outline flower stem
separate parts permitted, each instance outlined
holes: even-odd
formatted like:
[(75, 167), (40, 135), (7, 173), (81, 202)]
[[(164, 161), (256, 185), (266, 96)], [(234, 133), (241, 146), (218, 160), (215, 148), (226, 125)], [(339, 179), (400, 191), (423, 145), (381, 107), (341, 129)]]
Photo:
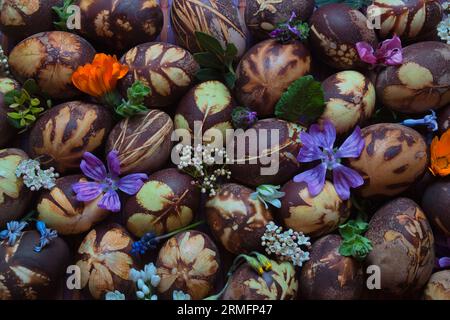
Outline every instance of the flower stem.
[(200, 225), (204, 223), (203, 219), (202, 221), (197, 222), (187, 226), (173, 231), (164, 235), (160, 236), (158, 240), (162, 240), (168, 238), (169, 238), (181, 232), (195, 228)]

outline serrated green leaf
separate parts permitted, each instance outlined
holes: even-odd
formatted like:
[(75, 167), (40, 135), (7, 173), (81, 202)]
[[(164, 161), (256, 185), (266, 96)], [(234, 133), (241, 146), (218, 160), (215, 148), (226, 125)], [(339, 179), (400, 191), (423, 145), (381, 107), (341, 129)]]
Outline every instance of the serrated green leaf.
[(219, 56), (224, 54), (225, 52), (223, 48), (221, 43), (217, 39), (210, 35), (199, 31), (195, 31), (195, 36), (199, 45), (201, 49)]
[(324, 93), (320, 82), (316, 81), (312, 76), (308, 75), (300, 78), (292, 83), (282, 96), (276, 105), (275, 110), (275, 114), (278, 118), (292, 122), (297, 122), (306, 125), (315, 122), (322, 114), (325, 108)]
[(223, 62), (218, 59), (217, 56), (210, 52), (202, 52), (200, 53), (196, 53), (194, 54), (194, 58), (199, 65), (203, 68), (208, 68), (219, 69), (223, 68)]

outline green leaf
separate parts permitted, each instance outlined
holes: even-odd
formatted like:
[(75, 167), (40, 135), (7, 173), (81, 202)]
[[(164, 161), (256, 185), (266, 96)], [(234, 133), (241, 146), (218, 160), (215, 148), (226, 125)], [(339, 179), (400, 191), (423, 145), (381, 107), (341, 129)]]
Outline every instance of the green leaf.
[(29, 79), (25, 81), (22, 87), (22, 89), (26, 91), (28, 95), (28, 96), (36, 94), (39, 92), (39, 87), (34, 79)]
[(30, 120), (34, 122), (36, 119), (36, 117), (35, 116), (31, 114), (28, 114), (24, 116), (25, 119)]
[(218, 71), (216, 69), (208, 68), (204, 68), (206, 69), (201, 69), (196, 73), (196, 77), (201, 81), (215, 80), (219, 80), (222, 78), (222, 74)]
[(372, 2), (372, 0), (316, 0), (316, 5), (320, 7), (328, 4), (337, 3), (342, 3), (346, 4), (355, 9), (360, 9), (363, 7), (370, 5)]
[(30, 103), (32, 107), (36, 107), (36, 106), (40, 105), (40, 100), (38, 98), (34, 98), (30, 100)]
[(200, 67), (205, 68), (210, 68), (219, 69), (223, 68), (223, 62), (217, 58), (217, 56), (210, 52), (199, 52), (201, 53), (196, 53), (194, 54), (194, 58), (200, 66)]
[(232, 60), (234, 60), (235, 56), (237, 56), (238, 52), (238, 50), (236, 46), (232, 43), (228, 43), (226, 47), (225, 54), (226, 57)]
[(292, 83), (282, 96), (276, 105), (275, 110), (275, 114), (278, 118), (293, 122), (298, 122), (305, 125), (315, 122), (322, 114), (325, 108), (324, 93), (320, 82), (316, 81), (312, 76), (308, 75), (300, 78)]
[(234, 89), (235, 84), (236, 80), (236, 74), (235, 76), (234, 72), (229, 72), (225, 74), (224, 75), (225, 84), (226, 84), (228, 88), (233, 89)]
[(72, 15), (68, 11), (68, 7), (73, 4), (74, 4), (75, 0), (64, 0), (63, 4), (60, 6), (53, 6), (52, 9), (56, 14), (58, 18), (58, 20), (52, 23), (57, 27), (57, 29), (65, 31), (67, 30), (67, 22), (68, 18)]
[(4, 96), (4, 101), (7, 106), (9, 106), (14, 103), (16, 102), (16, 98), (21, 94), (19, 90), (15, 89), (14, 90), (7, 92)]
[(225, 51), (224, 50), (221, 44), (217, 39), (210, 35), (199, 31), (195, 31), (195, 36), (200, 47), (202, 49), (205, 51), (210, 52), (216, 55), (223, 55)]
[(8, 117), (12, 119), (16, 119), (18, 120), (22, 118), (22, 116), (18, 113), (14, 112), (11, 112), (7, 113)]

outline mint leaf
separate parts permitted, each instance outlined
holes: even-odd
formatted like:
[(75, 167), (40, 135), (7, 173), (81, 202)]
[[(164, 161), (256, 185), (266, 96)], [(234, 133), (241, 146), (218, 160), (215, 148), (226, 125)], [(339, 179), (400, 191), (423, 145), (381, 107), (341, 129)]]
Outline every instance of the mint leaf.
[(324, 93), (320, 82), (316, 81), (312, 76), (308, 75), (300, 78), (292, 83), (282, 96), (276, 105), (275, 110), (275, 114), (278, 118), (292, 122), (296, 122), (307, 125), (316, 121), (322, 114), (325, 108)]
[(194, 53), (194, 58), (198, 64), (204, 68), (211, 68), (218, 69), (222, 68), (223, 64), (217, 57), (217, 56), (213, 54), (210, 52), (203, 52), (199, 53)]
[(363, 261), (368, 254), (369, 254), (373, 247), (371, 241), (362, 235), (368, 228), (369, 224), (361, 220), (351, 220), (344, 224), (339, 227), (339, 231), (343, 239), (342, 243), (339, 249), (339, 253), (343, 256), (351, 256), (355, 258), (359, 261)]
[(210, 35), (202, 32), (196, 31), (195, 34), (198, 43), (200, 48), (206, 52), (210, 52), (217, 55), (223, 55), (226, 51), (223, 49), (221, 44), (217, 39)]

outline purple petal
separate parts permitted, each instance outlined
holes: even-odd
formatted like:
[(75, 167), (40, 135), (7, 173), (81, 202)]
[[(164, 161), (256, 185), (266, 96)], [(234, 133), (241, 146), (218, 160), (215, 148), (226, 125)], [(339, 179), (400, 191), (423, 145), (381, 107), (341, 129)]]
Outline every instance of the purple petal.
[(374, 54), (374, 50), (370, 44), (366, 42), (359, 42), (357, 43), (356, 44), (356, 48), (359, 56), (361, 60), (367, 63), (374, 65), (377, 63), (377, 59)]
[(336, 136), (336, 131), (334, 126), (332, 122), (328, 120), (323, 122), (322, 127), (318, 124), (311, 125), (309, 130), (309, 134), (315, 138), (316, 143), (328, 151), (332, 150), (335, 142)]
[(124, 177), (119, 180), (118, 185), (119, 189), (125, 193), (132, 195), (136, 194), (141, 188), (144, 183), (144, 181), (148, 179), (148, 177), (146, 174), (138, 173), (136, 174), (131, 174)]
[(323, 158), (323, 153), (318, 146), (315, 139), (314, 140), (313, 136), (305, 132), (301, 132), (300, 135), (300, 139), (302, 143), (302, 146), (298, 155), (297, 158), (299, 162), (309, 162), (321, 159)]
[(341, 146), (336, 153), (336, 158), (358, 158), (363, 150), (365, 146), (365, 142), (361, 133), (361, 130), (358, 126), (353, 132), (344, 142)]
[(383, 42), (377, 50), (376, 55), (378, 59), (382, 63), (389, 65), (397, 65), (402, 64), (403, 60), (402, 50), (402, 46), (401, 41), (399, 37), (395, 35), (392, 39), (388, 39)]
[(350, 198), (350, 188), (355, 188), (360, 186), (364, 184), (364, 180), (359, 173), (352, 169), (344, 166), (340, 164), (336, 164), (333, 169), (333, 183), (335, 188), (338, 195), (342, 200), (346, 200)]
[(117, 192), (113, 190), (109, 190), (102, 198), (98, 203), (98, 207), (114, 212), (119, 212), (121, 208), (121, 205), (119, 196)]
[(96, 182), (79, 182), (72, 185), (72, 189), (76, 194), (76, 198), (78, 201), (85, 202), (91, 201), (97, 198), (102, 192), (102, 188), (100, 184)]
[(443, 257), (439, 259), (438, 262), (440, 268), (446, 268), (450, 267), (450, 257)]
[(88, 177), (96, 181), (100, 181), (106, 178), (107, 173), (104, 165), (101, 160), (91, 153), (87, 152), (86, 151), (83, 155), (83, 159), (81, 162), (80, 167), (83, 173)]
[(120, 161), (118, 157), (118, 151), (114, 150), (113, 150), (109, 152), (107, 156), (107, 161), (108, 169), (111, 174), (115, 176), (119, 176), (120, 174)]
[(298, 175), (293, 178), (294, 182), (305, 182), (308, 186), (308, 190), (311, 196), (315, 197), (322, 191), (325, 183), (326, 167), (325, 163), (322, 163), (310, 170), (308, 170)]

